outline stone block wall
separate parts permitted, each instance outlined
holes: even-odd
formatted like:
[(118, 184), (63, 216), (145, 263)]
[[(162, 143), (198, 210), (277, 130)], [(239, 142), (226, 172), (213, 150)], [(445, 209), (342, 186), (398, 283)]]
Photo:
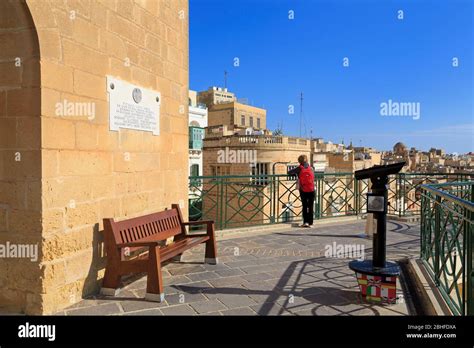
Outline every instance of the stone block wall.
[(18, 1), (1, 1), (0, 7), (0, 217), (0, 311), (24, 311), (27, 302), (36, 302), (40, 299), (41, 287), (40, 275), (41, 269), (39, 261), (26, 258), (18, 258), (10, 252), (18, 245), (30, 245), (35, 248), (38, 256), (42, 237), (41, 214), (41, 139), (40, 120), (41, 110), (39, 47), (33, 21), (25, 3)]
[[(23, 10), (29, 10), (36, 30), (39, 49), (36, 61), (39, 71), (38, 78), (41, 89), (37, 94), (37, 105), (31, 104), (32, 98), (26, 99), (32, 110), (20, 110), (27, 116), (35, 119), (26, 131), (33, 132), (29, 139), (32, 154), (24, 154), (34, 174), (26, 185), (25, 204), (31, 203), (37, 215), (30, 218), (38, 223), (35, 229), (41, 248), (37, 276), (41, 290), (29, 291), (27, 286), (16, 286), (17, 292), (32, 296), (28, 300), (12, 299), (8, 307), (25, 313), (53, 313), (80, 300), (84, 296), (98, 291), (103, 274), (105, 261), (102, 239), (102, 219), (108, 217), (122, 219), (164, 209), (175, 202), (183, 204), (183, 211), (187, 213), (188, 139), (187, 113), (188, 97), (188, 3), (184, 0), (26, 0)], [(148, 132), (122, 129), (118, 132), (109, 130), (108, 99), (106, 81), (107, 74), (161, 93), (160, 136), (155, 136)], [(65, 113), (68, 105), (84, 105), (91, 113), (79, 112)], [(4, 234), (9, 238), (13, 236), (12, 223), (15, 219), (10, 214)], [(13, 211), (12, 204), (0, 202), (0, 229), (5, 208)], [(3, 172), (12, 170), (11, 164), (2, 158), (1, 165)], [(9, 141), (12, 152), (26, 139)], [(11, 124), (14, 114), (4, 108), (5, 117)], [(1, 86), (0, 101), (10, 98)], [(17, 92), (24, 95), (26, 89), (22, 87)], [(7, 281), (5, 286), (10, 289), (11, 283)], [(30, 205), (25, 206), (29, 214)]]

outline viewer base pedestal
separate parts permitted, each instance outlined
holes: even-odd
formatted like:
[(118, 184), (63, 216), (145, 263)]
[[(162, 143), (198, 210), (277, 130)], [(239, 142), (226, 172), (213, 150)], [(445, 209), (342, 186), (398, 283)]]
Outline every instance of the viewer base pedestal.
[(396, 303), (397, 297), (396, 295), (397, 279), (400, 274), (400, 268), (395, 262), (386, 262), (384, 268), (377, 268), (373, 267), (372, 260), (360, 261), (355, 261), (349, 262), (349, 268), (355, 272), (360, 290), (362, 295), (366, 300), (382, 303), (388, 303), (392, 304)]

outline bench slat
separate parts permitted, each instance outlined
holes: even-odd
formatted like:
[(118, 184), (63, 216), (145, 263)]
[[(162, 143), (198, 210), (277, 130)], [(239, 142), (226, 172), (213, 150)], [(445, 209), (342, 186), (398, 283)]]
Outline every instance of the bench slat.
[(161, 261), (165, 261), (182, 253), (186, 250), (194, 246), (202, 243), (208, 240), (209, 238), (207, 235), (202, 237), (191, 237), (171, 244), (167, 246), (161, 248), (160, 251)]
[(113, 226), (114, 234), (117, 244), (126, 243), (146, 239), (152, 236), (159, 236), (161, 241), (181, 233), (181, 225), (176, 210), (172, 209), (157, 213), (147, 215), (143, 217), (134, 218), (122, 221), (114, 222)]

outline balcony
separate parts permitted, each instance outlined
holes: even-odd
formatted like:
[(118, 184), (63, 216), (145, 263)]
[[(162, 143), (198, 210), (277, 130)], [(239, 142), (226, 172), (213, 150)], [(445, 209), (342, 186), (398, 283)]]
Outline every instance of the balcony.
[[(315, 226), (309, 230), (296, 227), (300, 219), (301, 208), (294, 178), (284, 175), (190, 177), (189, 216), (191, 220), (212, 219), (216, 222), (220, 265), (203, 264), (203, 249), (193, 249), (185, 253), (182, 262), (173, 262), (163, 267), (166, 301), (159, 304), (143, 300), (147, 277), (130, 278), (117, 297), (92, 296), (58, 314), (75, 315), (101, 314), (116, 315), (342, 315), (346, 316), (417, 315), (411, 293), (403, 277), (397, 287), (397, 303), (388, 306), (367, 302), (360, 296), (356, 279), (348, 267), (348, 262), (354, 255), (330, 255), (327, 250), (338, 245), (357, 246), (365, 255), (358, 255), (369, 259), (372, 254), (372, 241), (364, 237), (365, 221), (361, 220), (365, 210), (365, 194), (370, 190), (368, 181), (355, 181), (352, 173), (316, 174)], [(473, 253), (474, 189), (473, 174), (402, 173), (390, 177), (389, 186), (390, 218), (387, 224), (387, 260), (420, 259), (453, 315), (473, 315), (474, 294)], [(266, 185), (254, 185), (259, 180), (265, 180)]]
[(205, 147), (219, 147), (223, 148), (226, 147), (247, 148), (258, 149), (262, 148), (277, 149), (285, 149), (291, 147), (292, 149), (304, 151), (310, 151), (310, 141), (305, 139), (292, 137), (283, 136), (261, 135), (234, 135), (232, 136), (228, 136), (216, 138), (205, 138), (204, 143)]
[(189, 149), (192, 150), (202, 150), (203, 146), (203, 140), (205, 131), (204, 128), (191, 126), (193, 127), (189, 127)]
[[(474, 315), (474, 266), (473, 262), (474, 240), (474, 174), (402, 173), (389, 177), (388, 190), (389, 218), (417, 224), (421, 220), (421, 226), (411, 226), (412, 230), (421, 240), (421, 249), (417, 254), (421, 256), (425, 267), (448, 306), (451, 313), (455, 315)], [(245, 176), (199, 177), (200, 188), (190, 198), (190, 219), (214, 219), (221, 230), (243, 226), (268, 225), (301, 221), (301, 205), (294, 178), (283, 175), (262, 175), (257, 177)], [(351, 173), (335, 173), (331, 174), (315, 174), (315, 202), (314, 211), (316, 220), (329, 220), (333, 218), (362, 217), (366, 209), (366, 194), (370, 189), (368, 180), (356, 181)], [(254, 185), (256, 180), (264, 181), (267, 185)]]

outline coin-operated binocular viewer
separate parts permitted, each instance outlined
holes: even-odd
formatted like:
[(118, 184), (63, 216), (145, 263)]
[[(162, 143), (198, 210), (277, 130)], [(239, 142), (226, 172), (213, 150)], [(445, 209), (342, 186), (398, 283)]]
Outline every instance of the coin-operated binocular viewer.
[(367, 169), (356, 171), (355, 176), (356, 180), (370, 179), (371, 183), (371, 192), (367, 194), (367, 213), (373, 213), (377, 223), (376, 231), (373, 236), (373, 260), (353, 261), (349, 262), (349, 269), (355, 271), (362, 296), (369, 300), (393, 303), (396, 301), (396, 282), (400, 272), (399, 266), (394, 262), (386, 262), (386, 229), (388, 197), (388, 176), (397, 173), (402, 169), (406, 162), (400, 162), (389, 165), (375, 166)]

